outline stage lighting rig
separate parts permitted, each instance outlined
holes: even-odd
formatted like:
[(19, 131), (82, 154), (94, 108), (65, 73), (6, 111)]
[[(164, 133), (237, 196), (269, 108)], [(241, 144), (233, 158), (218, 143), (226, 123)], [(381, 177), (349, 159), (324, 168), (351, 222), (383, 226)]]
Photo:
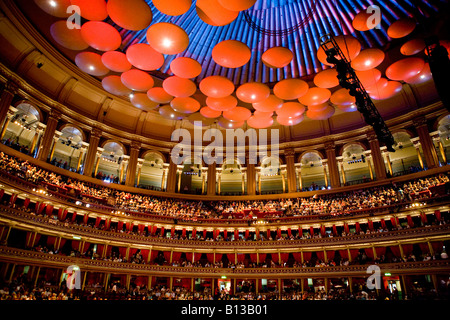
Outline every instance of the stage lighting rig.
[(396, 144), (392, 135), (378, 111), (356, 75), (355, 71), (347, 60), (341, 49), (331, 34), (328, 34), (321, 37), (321, 46), (327, 56), (326, 60), (331, 64), (335, 65), (340, 86), (349, 90), (349, 94), (355, 97), (357, 110), (362, 114), (366, 123), (372, 126), (379, 141), (385, 144), (388, 151), (395, 152), (393, 145)]

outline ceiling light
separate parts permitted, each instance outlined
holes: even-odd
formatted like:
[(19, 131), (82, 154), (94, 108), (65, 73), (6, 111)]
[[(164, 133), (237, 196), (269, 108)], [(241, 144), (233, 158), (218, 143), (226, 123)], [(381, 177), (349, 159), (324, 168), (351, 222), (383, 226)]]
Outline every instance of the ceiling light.
[(135, 97), (134, 96), (134, 93), (130, 93), (129, 96), (131, 98)]
[(172, 45), (172, 40), (168, 38), (164, 38), (162, 42), (163, 46), (167, 48), (170, 48)]
[(89, 70), (91, 70), (91, 71), (95, 70), (95, 67), (91, 65), (90, 67), (89, 65)]
[(53, 0), (50, 0), (49, 2), (50, 6), (55, 7), (57, 7), (57, 3)]
[(174, 114), (171, 114), (170, 117), (173, 118), (174, 116)]

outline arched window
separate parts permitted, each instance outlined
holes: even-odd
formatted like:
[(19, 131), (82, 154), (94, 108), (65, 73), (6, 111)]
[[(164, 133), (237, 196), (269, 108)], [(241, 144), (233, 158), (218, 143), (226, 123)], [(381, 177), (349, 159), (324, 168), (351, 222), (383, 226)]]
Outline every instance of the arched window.
[(301, 177), (303, 190), (318, 190), (324, 188), (326, 184), (325, 179), (324, 170), (322, 162), (322, 156), (316, 151), (311, 151), (303, 153), (300, 157)]
[(81, 131), (77, 128), (73, 126), (68, 125), (61, 130), (61, 134), (58, 139), (56, 143), (51, 161), (52, 163), (61, 167), (72, 171), (76, 171), (81, 151), (83, 139), (83, 135)]

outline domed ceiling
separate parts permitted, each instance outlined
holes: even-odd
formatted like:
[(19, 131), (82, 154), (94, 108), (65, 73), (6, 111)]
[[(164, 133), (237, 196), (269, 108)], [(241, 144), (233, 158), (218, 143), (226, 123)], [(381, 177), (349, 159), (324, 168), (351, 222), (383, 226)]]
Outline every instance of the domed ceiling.
[[(352, 61), (352, 66), (376, 105), (399, 94), (405, 83), (416, 85), (433, 82), (424, 51), (423, 35), (433, 30), (425, 30), (443, 6), (443, 2), (422, 0), (412, 1), (385, 0), (375, 2), (380, 10), (380, 24), (376, 19), (378, 12), (366, 12), (374, 1), (338, 0), (126, 0), (36, 0), (32, 1), (18, 0), (17, 4), (21, 11), (47, 39), (84, 72), (101, 81), (103, 89), (109, 93), (127, 100), (138, 109), (159, 114), (168, 120), (187, 119), (191, 121), (201, 120), (207, 125), (216, 123), (225, 128), (249, 127), (264, 128), (277, 124), (284, 126), (301, 126), (304, 120), (321, 121), (337, 115), (357, 111), (347, 89), (340, 88), (336, 77), (337, 73), (326, 61), (320, 51), (320, 37), (329, 34), (335, 36), (343, 52)], [(67, 29), (67, 9), (74, 4), (80, 8), (81, 19), (68, 18), (70, 22), (80, 22), (80, 28)], [(388, 52), (393, 46), (397, 49), (394, 53)], [(447, 47), (449, 42), (441, 41)]]

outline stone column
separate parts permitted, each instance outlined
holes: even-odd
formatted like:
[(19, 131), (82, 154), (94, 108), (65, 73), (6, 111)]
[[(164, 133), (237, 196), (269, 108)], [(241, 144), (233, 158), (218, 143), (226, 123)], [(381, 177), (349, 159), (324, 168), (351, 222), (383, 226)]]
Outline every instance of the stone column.
[(134, 186), (135, 184), (137, 167), (140, 148), (141, 148), (141, 143), (139, 142), (134, 141), (131, 143), (130, 152), (130, 156), (127, 169), (126, 175), (126, 179), (125, 184), (128, 186)]
[(420, 118), (422, 119), (417, 119), (413, 121), (413, 123), (417, 131), (424, 155), (426, 164), (428, 169), (439, 167), (439, 163), (436, 151), (431, 138), (429, 132), (427, 125), (427, 122), (425, 118)]
[(301, 167), (299, 167), (297, 171), (298, 175), (298, 182), (299, 190), (302, 191), (303, 187), (301, 172)]
[(49, 117), (46, 124), (46, 128), (39, 148), (38, 159), (42, 161), (47, 161), (50, 151), (56, 130), (58, 122), (61, 116), (60, 112), (55, 110), (51, 110)]
[(95, 163), (94, 174), (94, 178), (97, 175), (99, 166), (102, 156), (102, 152), (97, 152), (96, 154)]
[(221, 177), (222, 173), (221, 171), (217, 173), (218, 178), (217, 182), (218, 180), (217, 185), (217, 194), (219, 194), (220, 196), (221, 190)]
[(102, 133), (102, 131), (96, 128), (93, 128), (90, 135), (89, 144), (87, 151), (84, 168), (83, 170), (83, 174), (87, 176), (91, 176), (95, 165), (97, 155), (97, 151)]
[[(161, 181), (161, 191), (163, 191), (165, 187), (166, 171), (164, 168), (163, 171)], [(139, 184), (141, 170), (142, 164), (138, 165), (139, 169), (138, 170), (138, 182)]]
[(124, 180), (125, 168), (127, 168), (128, 164), (128, 160), (126, 160), (124, 159), (121, 164), (120, 167), (119, 180), (119, 184), (123, 184), (122, 183)]
[(386, 161), (391, 178), (393, 175), (392, 165), (391, 162), (389, 154), (389, 152), (385, 151), (387, 152), (383, 152), (385, 153)]
[(344, 167), (343, 160), (341, 159), (339, 160), (340, 170), (341, 168), (342, 184), (345, 185), (346, 183), (346, 177)]
[(78, 173), (79, 171), (85, 154), (85, 150), (86, 151), (84, 147), (80, 149), (80, 152), (77, 165), (76, 170)]
[(207, 176), (207, 195), (211, 195), (211, 196), (216, 194), (216, 164), (215, 162), (213, 163), (208, 165)]
[(169, 159), (170, 162), (169, 163), (167, 179), (167, 192), (174, 193), (176, 192), (176, 186), (177, 178), (176, 180), (177, 169), (177, 165), (170, 160)]
[(324, 173), (324, 177), (325, 187), (328, 188), (328, 182), (327, 165), (327, 160), (322, 160), (322, 162)]
[(375, 134), (371, 134), (369, 135), (368, 136), (369, 144), (374, 165), (375, 172), (376, 178), (377, 180), (386, 179), (386, 170), (384, 161), (381, 153), (380, 146), (379, 142)]
[[(37, 128), (34, 135), (29, 151), (30, 149), (30, 155), (33, 156), (35, 150), (37, 145), (38, 145), (39, 138), (42, 131), (41, 129)], [(0, 138), (1, 141), (3, 139), (1, 138)]]
[(330, 178), (330, 185), (332, 188), (336, 187), (340, 187), (339, 169), (338, 168), (336, 157), (335, 147), (334, 143), (325, 143), (325, 148), (328, 166), (329, 170)]
[(6, 133), (7, 129), (8, 125), (9, 126), (11, 118), (11, 115), (7, 115), (6, 118), (6, 120), (0, 133), (0, 141), (3, 140), (4, 137)]
[(432, 139), (433, 141), (437, 146), (442, 159), (442, 165), (446, 165), (447, 164), (447, 160), (443, 144), (442, 143), (441, 138), (438, 131), (431, 133)]
[(202, 169), (202, 194), (205, 194), (206, 181), (206, 177), (207, 173)]
[[(15, 84), (9, 81), (10, 82), (7, 82), (4, 89), (0, 96), (0, 124), (3, 125), (5, 121), (10, 107), (12, 102), (15, 95), (18, 91), (18, 86)], [(1, 126), (4, 127), (6, 126)]]
[(249, 163), (249, 159), (250, 158), (246, 157), (246, 161), (247, 161), (246, 165), (247, 185), (247, 194), (250, 195), (255, 195), (256, 193), (256, 171), (255, 164), (251, 163)]
[(285, 151), (286, 165), (288, 192), (296, 192), (297, 190), (296, 176), (295, 163), (295, 152), (293, 149), (289, 149)]
[(57, 145), (57, 143), (59, 140), (59, 136), (58, 134), (53, 137), (53, 142), (50, 150), (50, 154), (48, 158), (49, 158), (50, 162), (53, 159), (55, 150)]

